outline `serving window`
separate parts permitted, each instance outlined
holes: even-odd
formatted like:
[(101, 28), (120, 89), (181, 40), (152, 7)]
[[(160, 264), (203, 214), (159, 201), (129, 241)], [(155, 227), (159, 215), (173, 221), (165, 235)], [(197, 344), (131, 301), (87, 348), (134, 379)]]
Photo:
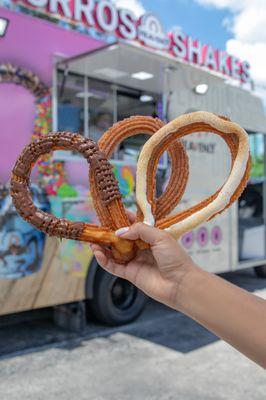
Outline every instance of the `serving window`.
[[(160, 111), (162, 107), (161, 102), (161, 96), (148, 92), (134, 89), (88, 77), (62, 71), (58, 71), (57, 76), (57, 130), (77, 132), (97, 142), (105, 131), (116, 122), (132, 115), (146, 115), (162, 117)], [(141, 134), (125, 140), (116, 151), (113, 158), (117, 160), (135, 163), (138, 157), (139, 151), (147, 139), (147, 135)], [(58, 151), (56, 154), (56, 159), (63, 159), (67, 160), (80, 158), (77, 154)]]

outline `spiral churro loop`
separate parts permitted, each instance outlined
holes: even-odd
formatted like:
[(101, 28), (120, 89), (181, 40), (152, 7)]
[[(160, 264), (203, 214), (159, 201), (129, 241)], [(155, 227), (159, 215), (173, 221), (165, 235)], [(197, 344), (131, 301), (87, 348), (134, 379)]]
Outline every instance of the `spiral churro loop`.
[[(118, 212), (117, 204), (121, 198), (117, 182), (113, 174), (111, 165), (95, 143), (91, 140), (85, 138), (78, 134), (73, 134), (69, 132), (60, 132), (31, 143), (25, 148), (19, 157), (12, 172), (11, 183), (11, 193), (14, 205), (21, 216), (28, 222), (49, 235), (77, 240), (82, 240), (96, 243), (100, 242), (106, 245), (112, 245), (114, 257), (120, 262), (124, 262), (133, 257), (134, 253), (134, 243), (117, 238), (111, 229), (116, 224), (117, 214), (113, 212), (113, 207)], [(37, 208), (33, 203), (28, 185), (32, 168), (40, 156), (54, 150), (74, 150), (80, 153), (87, 161), (91, 166), (94, 178), (97, 185), (100, 189), (99, 193), (104, 209), (105, 216), (109, 223), (106, 227), (101, 228), (96, 225), (79, 222), (74, 222), (59, 218), (45, 212)]]
[[(155, 198), (156, 186), (156, 171), (160, 156), (162, 155), (163, 151), (159, 154), (158, 158), (153, 160), (152, 165), (148, 173), (148, 178), (149, 184), (147, 190), (147, 194), (149, 199), (154, 203), (153, 212), (158, 219), (170, 213), (179, 201), (184, 193), (189, 173), (188, 162), (188, 158), (183, 146), (180, 141), (175, 141), (169, 148), (169, 156), (171, 163), (171, 175), (165, 192), (157, 199)], [(146, 134), (151, 136), (155, 133), (164, 125), (162, 121), (156, 118), (145, 116), (134, 116), (123, 120), (115, 124), (102, 136), (98, 142), (99, 147), (109, 159), (117, 146), (125, 139), (140, 134)], [(90, 185), (93, 199), (98, 199), (97, 192), (97, 188), (94, 183), (93, 174), (90, 172)], [(103, 216), (100, 216), (101, 225), (105, 225), (107, 221), (104, 220)], [(99, 207), (99, 202), (96, 203), (95, 208)], [(141, 215), (138, 219), (142, 219)]]
[[(140, 211), (138, 219), (162, 229), (167, 229), (174, 237), (178, 238), (185, 232), (210, 219), (227, 208), (234, 201), (240, 196), (247, 182), (250, 168), (250, 158), (248, 142), (248, 137), (245, 131), (236, 124), (223, 117), (206, 112), (195, 112), (177, 118), (165, 126), (160, 120), (149, 117), (137, 116), (129, 118), (116, 124), (107, 131), (99, 141), (98, 146), (92, 141), (80, 135), (67, 132), (57, 133), (31, 143), (23, 151), (17, 161), (12, 173), (11, 182), (11, 193), (15, 207), (21, 216), (39, 229), (50, 235), (97, 243), (111, 247), (114, 259), (121, 263), (125, 263), (134, 257), (137, 248), (144, 248), (145, 244), (140, 241), (133, 242), (119, 238), (115, 235), (115, 230), (129, 224), (117, 183), (113, 174), (111, 165), (108, 160), (117, 145), (126, 138), (137, 134), (144, 133), (152, 136), (145, 144), (140, 154), (137, 166), (136, 192), (137, 202)], [(28, 185), (31, 171), (33, 166), (41, 155), (57, 149), (74, 150), (82, 154), (90, 165), (90, 187), (94, 205), (102, 226), (59, 219), (52, 215), (37, 209), (33, 203)], [(211, 132), (220, 136), (224, 139), (230, 150), (232, 162), (230, 175), (226, 183), (215, 193), (197, 205), (185, 211), (172, 215), (173, 211), (183, 195), (188, 179), (188, 159), (183, 146), (179, 140), (189, 134), (203, 131)], [(156, 189), (156, 170), (158, 162), (164, 151), (168, 151), (172, 167), (170, 179), (166, 190), (157, 200), (155, 195)]]
[[(156, 226), (161, 229), (167, 229), (175, 238), (179, 238), (183, 234), (204, 222), (209, 220), (226, 209), (240, 196), (246, 185), (249, 176), (251, 161), (249, 150), (248, 135), (242, 128), (225, 117), (219, 116), (206, 112), (196, 112), (180, 116), (163, 127), (145, 144), (140, 155), (137, 170), (136, 192), (137, 202), (143, 213), (145, 222)], [(151, 159), (158, 157), (162, 147), (165, 149), (173, 142), (191, 133), (196, 133), (200, 132), (210, 132), (221, 136), (229, 147), (231, 153), (232, 163), (230, 175), (226, 183), (215, 193), (195, 206), (189, 209), (172, 216), (165, 215), (163, 218), (155, 219), (150, 209), (150, 201), (146, 193), (148, 183), (147, 174), (152, 165)]]

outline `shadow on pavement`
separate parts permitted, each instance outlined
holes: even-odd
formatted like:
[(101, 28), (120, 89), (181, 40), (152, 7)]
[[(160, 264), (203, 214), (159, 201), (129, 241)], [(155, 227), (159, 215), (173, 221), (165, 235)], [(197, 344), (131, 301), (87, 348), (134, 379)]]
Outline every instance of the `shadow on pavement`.
[[(219, 340), (217, 337), (189, 318), (166, 307), (151, 300), (147, 306), (142, 315), (134, 322), (125, 326), (112, 328), (90, 321), (85, 329), (82, 333), (75, 333), (63, 330), (54, 325), (52, 315), (52, 309), (37, 310), (33, 312), (21, 313), (17, 317), (20, 321), (17, 323), (13, 316), (0, 317), (0, 357), (4, 358), (13, 356), (25, 351), (30, 352), (42, 351), (48, 347), (56, 346), (71, 350), (81, 345), (86, 341), (99, 336), (109, 336), (114, 333), (121, 332), (164, 346), (183, 353), (186, 353), (207, 345)], [(247, 270), (239, 272), (222, 274), (223, 278), (243, 288), (252, 292), (266, 288), (266, 279), (258, 279), (251, 270)]]
[(150, 325), (141, 327), (137, 330), (133, 329), (130, 333), (132, 335), (172, 349), (183, 353), (187, 353), (196, 349), (207, 345), (219, 340), (219, 338), (191, 319), (179, 313), (175, 313), (170, 317), (162, 318)]

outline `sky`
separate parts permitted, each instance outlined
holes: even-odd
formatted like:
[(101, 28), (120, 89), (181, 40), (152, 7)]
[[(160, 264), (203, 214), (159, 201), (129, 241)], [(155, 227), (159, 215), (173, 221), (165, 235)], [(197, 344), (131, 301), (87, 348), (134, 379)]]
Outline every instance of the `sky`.
[(158, 16), (162, 23), (165, 31), (169, 31), (173, 26), (179, 26), (186, 33), (200, 40), (204, 43), (209, 44), (216, 48), (227, 51), (243, 60), (249, 61), (251, 65), (251, 74), (256, 84), (256, 92), (263, 97), (266, 103), (266, 0), (112, 0), (118, 5), (116, 6), (131, 9), (138, 17), (146, 11), (151, 12)]
[[(146, 10), (150, 10), (159, 17), (166, 31), (170, 31), (173, 26), (180, 26), (184, 32), (192, 36), (192, 37), (200, 39), (203, 43), (211, 44), (215, 47), (223, 49), (225, 47), (225, 43), (232, 35), (231, 33), (223, 28), (223, 21), (227, 16), (227, 12), (224, 10), (218, 10), (214, 8), (207, 8), (200, 5), (192, 0), (144, 0), (142, 3)], [(206, 23), (206, 20), (212, 22)]]

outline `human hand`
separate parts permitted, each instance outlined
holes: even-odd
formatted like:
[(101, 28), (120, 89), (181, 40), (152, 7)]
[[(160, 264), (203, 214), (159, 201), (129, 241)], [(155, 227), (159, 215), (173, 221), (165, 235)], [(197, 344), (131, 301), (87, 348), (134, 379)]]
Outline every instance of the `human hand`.
[[(190, 270), (194, 268), (194, 264), (191, 258), (170, 234), (162, 230), (147, 225), (142, 223), (136, 223), (129, 227), (118, 230), (116, 234), (126, 239), (132, 240), (141, 239), (150, 245), (150, 248), (146, 250), (139, 250), (135, 258), (126, 265), (118, 264), (112, 259), (110, 251), (99, 245), (92, 244), (91, 247), (99, 264), (108, 272), (117, 276), (128, 280), (149, 296), (171, 307), (176, 308), (177, 306), (178, 289), (183, 278)], [(131, 213), (129, 216), (131, 222), (134, 222), (135, 218)]]

